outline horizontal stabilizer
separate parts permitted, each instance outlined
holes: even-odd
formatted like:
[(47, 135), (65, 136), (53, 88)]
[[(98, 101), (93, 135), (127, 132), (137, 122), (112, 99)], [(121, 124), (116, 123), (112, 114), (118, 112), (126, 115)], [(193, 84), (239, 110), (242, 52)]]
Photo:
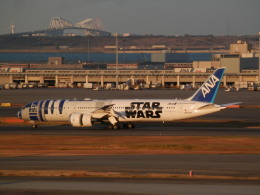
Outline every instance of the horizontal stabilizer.
[(243, 102), (232, 102), (234, 103), (230, 103), (219, 105), (222, 107), (229, 107), (229, 106), (241, 104)]

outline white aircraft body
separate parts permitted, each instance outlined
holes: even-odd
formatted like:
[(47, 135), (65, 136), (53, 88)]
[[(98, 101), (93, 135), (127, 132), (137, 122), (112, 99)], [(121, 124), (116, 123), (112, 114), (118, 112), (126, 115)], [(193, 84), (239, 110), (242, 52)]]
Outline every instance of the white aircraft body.
[[(37, 121), (48, 121), (52, 122), (57, 121), (66, 121), (75, 127), (90, 127), (97, 123), (101, 123), (108, 124), (109, 129), (119, 129), (122, 123), (124, 128), (134, 128), (134, 122), (166, 122), (195, 117), (213, 113), (224, 109), (226, 105), (218, 105), (213, 103), (221, 81), (225, 68), (220, 68), (215, 71), (199, 89), (189, 98), (184, 100), (170, 99), (135, 99), (93, 100), (89, 99), (79, 100), (46, 100), (36, 101), (28, 104), (17, 113), (18, 118), (33, 122), (33, 127), (37, 128)], [(227, 105), (236, 104), (236, 103), (227, 104)]]

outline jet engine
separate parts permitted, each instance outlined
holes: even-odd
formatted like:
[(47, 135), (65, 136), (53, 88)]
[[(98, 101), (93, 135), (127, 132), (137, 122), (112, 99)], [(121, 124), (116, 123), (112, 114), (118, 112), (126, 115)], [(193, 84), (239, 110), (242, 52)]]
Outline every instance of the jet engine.
[(69, 120), (70, 124), (74, 127), (91, 127), (93, 125), (92, 121), (91, 114), (90, 114), (74, 113), (70, 115)]

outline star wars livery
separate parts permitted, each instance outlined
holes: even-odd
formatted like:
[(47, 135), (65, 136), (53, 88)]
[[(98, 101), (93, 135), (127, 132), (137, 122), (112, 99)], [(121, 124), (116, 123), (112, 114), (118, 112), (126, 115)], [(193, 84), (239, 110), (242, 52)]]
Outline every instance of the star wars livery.
[(99, 99), (95, 100), (88, 99), (80, 100), (46, 100), (36, 101), (28, 104), (17, 113), (18, 118), (33, 122), (33, 127), (36, 128), (38, 121), (51, 121), (49, 122), (58, 121), (67, 121), (74, 127), (90, 127), (98, 123), (107, 124), (110, 129), (119, 129), (120, 127), (129, 128), (134, 128), (134, 122), (166, 122), (200, 116), (216, 112), (226, 108), (227, 105), (217, 105), (213, 103), (219, 87), (225, 68), (220, 68), (215, 71), (195, 93), (189, 98), (184, 100), (170, 99), (123, 99), (103, 100)]

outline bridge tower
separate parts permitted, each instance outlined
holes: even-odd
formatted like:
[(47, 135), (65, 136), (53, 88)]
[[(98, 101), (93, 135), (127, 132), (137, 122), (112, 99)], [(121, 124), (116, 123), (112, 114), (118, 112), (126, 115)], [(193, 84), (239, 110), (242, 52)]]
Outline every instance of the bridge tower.
[(50, 36), (62, 36), (64, 32), (64, 29), (68, 28), (72, 28), (73, 26), (74, 25), (70, 22), (60, 17), (52, 17), (49, 25), (49, 30), (48, 28), (47, 34)]
[(84, 35), (87, 36), (95, 36), (104, 35), (105, 31), (104, 33), (104, 26), (100, 19), (94, 19), (88, 18), (90, 19), (86, 19), (79, 22), (75, 24), (75, 27), (78, 28), (84, 29)]

